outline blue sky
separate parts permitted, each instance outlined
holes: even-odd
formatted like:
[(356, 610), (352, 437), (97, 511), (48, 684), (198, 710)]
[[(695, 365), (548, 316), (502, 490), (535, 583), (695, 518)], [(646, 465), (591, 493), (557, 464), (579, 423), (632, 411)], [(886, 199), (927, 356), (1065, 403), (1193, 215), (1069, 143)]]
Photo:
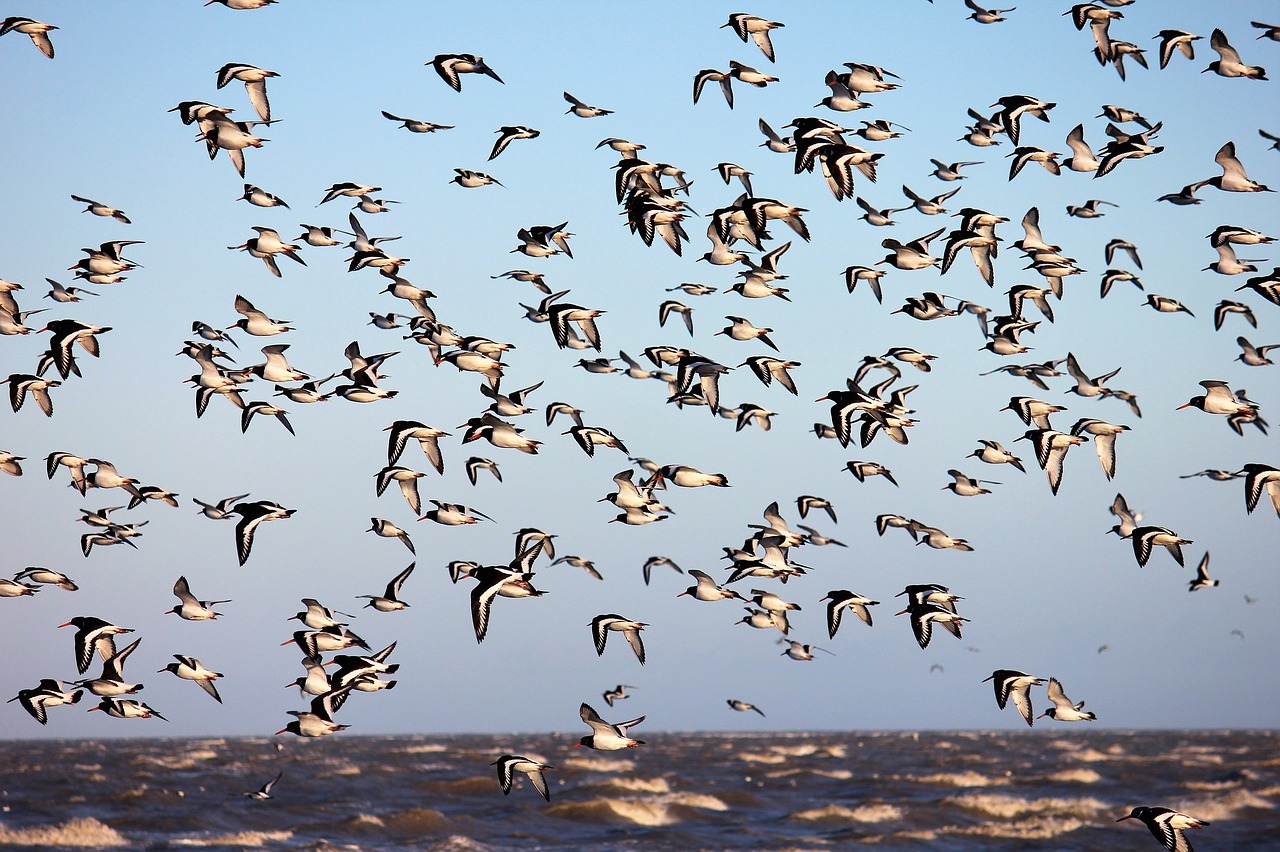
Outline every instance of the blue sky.
[[(602, 4), (282, 3), (250, 13), (184, 3), (60, 4), (33, 0), (11, 11), (56, 24), (52, 62), (18, 32), (0, 38), (5, 189), (0, 277), (22, 284), (20, 307), (113, 327), (82, 373), (54, 391), (55, 417), (4, 410), (0, 448), (26, 457), (24, 477), (1, 481), (9, 574), (35, 564), (67, 572), (82, 589), (0, 601), (8, 663), (0, 669), (0, 696), (75, 672), (68, 618), (90, 614), (133, 629), (144, 641), (125, 671), (170, 723), (116, 720), (59, 707), (42, 729), (14, 704), (4, 707), (4, 736), (263, 735), (304, 704), (282, 685), (302, 673), (288, 639), (302, 596), (351, 612), (408, 564), (402, 545), (365, 533), (372, 515), (409, 528), (419, 557), (399, 614), (362, 610), (352, 626), (376, 648), (397, 640), (398, 689), (351, 700), (338, 717), (359, 733), (578, 729), (577, 706), (620, 682), (638, 687), (609, 717), (647, 714), (649, 729), (1020, 728), (1013, 711), (998, 712), (982, 679), (999, 667), (1057, 677), (1109, 727), (1241, 727), (1274, 725), (1278, 521), (1267, 506), (1246, 517), (1241, 485), (1179, 475), (1277, 460), (1275, 439), (1181, 406), (1210, 378), (1245, 388), (1273, 423), (1280, 398), (1274, 367), (1243, 366), (1234, 337), (1278, 343), (1276, 306), (1236, 289), (1247, 277), (1201, 271), (1217, 257), (1204, 236), (1225, 223), (1276, 233), (1276, 196), (1201, 190), (1201, 205), (1177, 208), (1154, 199), (1218, 172), (1213, 154), (1231, 140), (1252, 179), (1280, 187), (1280, 157), (1257, 132), (1277, 113), (1273, 83), (1207, 75), (1209, 32), (1220, 26), (1248, 63), (1277, 67), (1275, 42), (1254, 39), (1269, 4), (1133, 3), (1110, 34), (1147, 48), (1151, 70), (1132, 66), (1123, 84), (1055, 5), (1028, 4), (999, 25), (976, 25), (961, 3), (757, 5), (750, 12), (787, 24), (774, 32), (775, 65), (721, 26), (737, 6), (655, 4), (631, 32)], [(235, 246), (265, 225), (292, 239), (300, 222), (346, 227), (346, 199), (315, 208), (327, 186), (344, 180), (382, 186), (392, 212), (360, 216), (371, 234), (404, 235), (389, 246), (454, 329), (512, 343), (504, 391), (543, 381), (520, 425), (545, 445), (537, 457), (461, 441), (459, 425), (485, 408), (478, 377), (433, 365), (424, 347), (368, 325), (369, 311), (409, 313), (373, 271), (345, 272), (345, 249), (302, 247), (306, 268), (283, 260), (281, 280)], [(794, 175), (791, 157), (768, 152), (756, 126), (813, 114), (845, 123), (886, 118), (911, 130), (865, 147), (884, 152), (876, 184), (858, 176), (856, 192), (879, 207), (905, 206), (901, 186), (1008, 217), (992, 290), (963, 256), (950, 272), (888, 270), (884, 305), (843, 286), (844, 267), (881, 260), (883, 238), (912, 239), (956, 220), (903, 211), (889, 229), (868, 226), (851, 200), (836, 203), (817, 174)], [(613, 196), (614, 152), (595, 147), (605, 137), (629, 138), (693, 178), (689, 203), (705, 215), (738, 196), (713, 173), (721, 160), (752, 170), (755, 193), (807, 208), (810, 244), (775, 223), (770, 248), (794, 240), (780, 264), (792, 301), (665, 292), (683, 281), (729, 288), (737, 270), (695, 262), (709, 248), (701, 215), (685, 221), (691, 240), (682, 258), (629, 234)], [(731, 367), (770, 349), (713, 335), (734, 314), (770, 328), (783, 357), (798, 361), (796, 398), (737, 369), (720, 386), (725, 402), (754, 402), (779, 412), (769, 433), (666, 404), (662, 384), (585, 373), (520, 306), (541, 298), (531, 285), (490, 277), (517, 267), (541, 272), (574, 302), (607, 311), (599, 322), (606, 356), (661, 344), (690, 347)], [(260, 346), (288, 342), (290, 363), (318, 377), (340, 370), (352, 339), (367, 353), (395, 351), (382, 386), (401, 392), (387, 403), (286, 404), (298, 436), (256, 419), (246, 435), (224, 400), (195, 419), (187, 358), (174, 357), (195, 320), (230, 326), (237, 293), (298, 329), (269, 341), (239, 333), (238, 365), (260, 363)], [(791, 555), (811, 572), (789, 583), (743, 581), (801, 604), (793, 635), (834, 652), (805, 663), (781, 658), (776, 634), (736, 625), (740, 606), (675, 598), (692, 581), (660, 568), (645, 588), (640, 565), (656, 553), (724, 579), (721, 547), (738, 545), (774, 499), (794, 526), (799, 494), (826, 496), (840, 516), (812, 524), (850, 547), (799, 547)], [(1013, 93), (1056, 102), (1049, 123), (1023, 121), (1022, 143), (1058, 150), (1078, 122), (1095, 150), (1105, 141), (1101, 105), (1120, 104), (1162, 123), (1162, 154), (1126, 163), (1102, 179), (1030, 166), (1008, 182), (1009, 141), (979, 150), (960, 141), (968, 116)], [(1083, 266), (1024, 356), (992, 356), (971, 316), (922, 323), (891, 311), (929, 289), (1003, 310), (1009, 286), (1041, 281), (1011, 245), (1034, 204), (1047, 239)], [(865, 449), (813, 438), (828, 405), (812, 402), (893, 345), (937, 354), (932, 373), (905, 372), (918, 422), (906, 447), (879, 438)], [(563, 399), (621, 437), (635, 455), (727, 474), (731, 489), (668, 489), (672, 518), (641, 528), (608, 523), (615, 510), (599, 502), (627, 457), (603, 447), (590, 459), (540, 409)], [(80, 554), (78, 510), (122, 503), (118, 493), (80, 495), (41, 469), (54, 450), (111, 460), (124, 474), (180, 493), (180, 509), (152, 503), (116, 518), (147, 523), (137, 545)], [(571, 566), (538, 564), (539, 600), (499, 600), (483, 646), (471, 636), (467, 584), (451, 585), (443, 566), (452, 559), (505, 563), (522, 526), (556, 532), (558, 552), (594, 559), (604, 583)], [(242, 181), (222, 154), (212, 163), (170, 107), (202, 99), (254, 116), (240, 84), (215, 89), (216, 70), (231, 60), (266, 67), (274, 118)], [(1119, 472), (1107, 482), (1089, 446), (1072, 449), (1055, 498), (1006, 402), (1018, 394), (1066, 406), (1055, 427), (1093, 416), (1133, 427), (1118, 440)], [(443, 477), (413, 447), (402, 463), (424, 471), (422, 498), (466, 503), (496, 520), (463, 528), (417, 523), (395, 488), (376, 498), (373, 478), (385, 464), (385, 425), (410, 418), (446, 429)], [(143, 267), (76, 305), (43, 300), (46, 276), (67, 284), (80, 247), (118, 239), (145, 240), (126, 253)], [(1139, 394), (1141, 420), (1118, 401), (1076, 398), (1065, 375), (1044, 392), (992, 368), (1062, 357), (1071, 350), (1092, 376), (1123, 366), (1113, 385)], [(908, 583), (940, 582), (964, 597), (965, 640), (940, 634), (921, 652), (894, 596)], [(292, 520), (263, 525), (247, 565), (237, 566), (231, 524), (203, 519), (191, 502), (247, 493), (298, 509)], [(1117, 491), (1152, 522), (1191, 538), (1185, 570), (1160, 551), (1140, 569), (1128, 544), (1105, 534)], [(848, 61), (883, 66), (902, 84), (853, 115), (824, 110), (824, 74)], [(1098, 299), (1104, 245), (1119, 236), (1139, 246), (1145, 290), (1179, 299), (1196, 315), (1154, 313), (1127, 283)], [(973, 554), (915, 548), (901, 531), (877, 538), (873, 518), (899, 512), (970, 540)], [(713, 84), (692, 104), (693, 75), (733, 59), (781, 78), (762, 90), (736, 84), (732, 111)], [(644, 669), (616, 639), (598, 659), (587, 623), (606, 611), (648, 622)], [(841, 587), (879, 599), (873, 629), (851, 619), (828, 641), (820, 597)], [(518, 228), (569, 221), (575, 258), (512, 255)], [(178, 574), (203, 598), (231, 598), (218, 622), (190, 623), (165, 615)], [(222, 706), (157, 668), (185, 653), (224, 673)], [(506, 82), (468, 74), (456, 94), (427, 65), (436, 53), (479, 53)], [(1202, 35), (1195, 57), (1158, 70), (1155, 33), (1173, 27)], [(4, 373), (31, 372), (48, 337), (0, 338)], [(981, 437), (999, 440), (1028, 462), (1028, 474), (967, 459)], [(973, 499), (943, 491), (951, 467), (1001, 484)], [(658, 304), (674, 296), (695, 309), (692, 340), (679, 322), (658, 328)], [(517, 123), (541, 130), (487, 163), (496, 127)], [(885, 463), (900, 484), (855, 481), (843, 467), (852, 458)], [(1212, 307), (1223, 298), (1251, 304), (1259, 330), (1234, 317), (1215, 333)], [(1187, 583), (1206, 548), (1222, 586), (1188, 595)], [(124, 208), (132, 226), (82, 213), (72, 193)], [(979, 161), (958, 184), (933, 179), (929, 159)], [(467, 190), (448, 183), (456, 167), (488, 171), (504, 185)], [(379, 111), (457, 126), (435, 134), (408, 134)], [(564, 91), (616, 112), (594, 120), (565, 115)], [(292, 205), (265, 210), (237, 200), (248, 180)], [(468, 455), (498, 460), (505, 480), (465, 480)], [(1120, 205), (1089, 221), (1064, 211), (1093, 197)], [(1266, 271), (1276, 263), (1273, 247), (1241, 246)], [(728, 697), (759, 704), (768, 718), (728, 711)], [(246, 398), (270, 398), (260, 381)]]

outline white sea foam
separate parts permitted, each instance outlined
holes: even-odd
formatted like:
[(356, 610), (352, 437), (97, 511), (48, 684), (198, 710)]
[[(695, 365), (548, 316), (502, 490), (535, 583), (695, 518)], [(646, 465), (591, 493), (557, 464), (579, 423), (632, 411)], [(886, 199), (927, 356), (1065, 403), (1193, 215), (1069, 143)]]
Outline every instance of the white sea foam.
[(800, 820), (823, 822), (840, 822), (877, 823), (902, 819), (904, 813), (902, 809), (888, 804), (881, 803), (849, 808), (837, 805), (829, 805), (792, 814), (788, 818)]
[(127, 839), (113, 828), (93, 818), (80, 818), (53, 825), (34, 826), (20, 829), (12, 829), (0, 824), (0, 845), (11, 846), (61, 846), (84, 847), (115, 847), (131, 845)]
[(233, 846), (243, 848), (261, 848), (269, 844), (291, 840), (293, 835), (292, 831), (243, 831), (234, 833), (203, 838), (180, 838), (169, 841), (174, 845), (203, 847), (201, 846)]
[(919, 776), (911, 779), (920, 782), (947, 785), (959, 787), (975, 787), (998, 786), (1010, 784), (1009, 778), (988, 776), (971, 770), (956, 773), (939, 773), (923, 776)]
[(1101, 812), (1115, 809), (1108, 804), (1093, 798), (1071, 798), (1049, 797), (1034, 799), (1024, 799), (1006, 795), (986, 793), (974, 793), (945, 798), (944, 803), (957, 806), (989, 816), (1006, 819), (1019, 818), (1028, 813), (1038, 817), (1079, 816), (1089, 817)]
[(566, 767), (584, 771), (608, 773), (622, 773), (634, 771), (636, 765), (633, 760), (618, 758), (610, 758), (591, 756), (570, 758), (560, 762)]
[(1102, 780), (1102, 776), (1094, 770), (1086, 768), (1077, 768), (1058, 771), (1048, 776), (1050, 780), (1066, 783), (1082, 783), (1089, 784), (1096, 783)]

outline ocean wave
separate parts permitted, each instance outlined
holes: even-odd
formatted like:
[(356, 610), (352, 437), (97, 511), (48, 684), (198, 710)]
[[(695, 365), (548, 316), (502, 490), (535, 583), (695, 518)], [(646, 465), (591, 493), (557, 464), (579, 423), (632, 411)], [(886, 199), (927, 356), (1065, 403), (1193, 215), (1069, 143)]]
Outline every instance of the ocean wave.
[(1184, 802), (1176, 802), (1168, 806), (1207, 821), (1237, 819), (1240, 810), (1249, 809), (1275, 810), (1276, 804), (1253, 791), (1242, 789), (1238, 789), (1228, 793), (1201, 800), (1191, 800)]
[(788, 818), (792, 819), (819, 822), (840, 822), (877, 823), (902, 819), (904, 814), (902, 809), (892, 805), (880, 803), (850, 808), (837, 805), (831, 805), (790, 814)]
[(356, 836), (412, 838), (427, 835), (436, 835), (456, 831), (456, 825), (439, 811), (422, 808), (415, 808), (379, 816), (372, 814), (360, 813), (333, 824), (311, 826), (326, 832), (336, 829), (342, 833)]
[(654, 778), (618, 777), (611, 778), (596, 786), (606, 788), (629, 791), (659, 794), (671, 793), (670, 784), (662, 777)]
[(1009, 778), (988, 776), (972, 770), (962, 772), (946, 773), (938, 773), (922, 776), (907, 776), (908, 780), (924, 783), (939, 784), (960, 787), (973, 787), (1002, 786), (1010, 783)]
[(0, 845), (14, 846), (117, 847), (131, 845), (127, 839), (113, 828), (93, 818), (76, 818), (60, 824), (13, 829), (0, 824)]
[(244, 848), (261, 848), (270, 843), (283, 842), (290, 840), (294, 834), (290, 831), (243, 831), (224, 835), (213, 836), (205, 838), (181, 838), (168, 841), (174, 845), (185, 846), (234, 846)]
[(1037, 816), (1011, 823), (1003, 823), (989, 822), (971, 826), (947, 828), (943, 833), (948, 834), (1015, 839), (1020, 842), (1024, 841), (1049, 839), (1078, 830), (1089, 824), (1078, 818), (1057, 816), (1053, 817)]
[(634, 771), (636, 765), (633, 760), (618, 758), (590, 757), (573, 757), (561, 761), (564, 767), (584, 771), (608, 773), (624, 773)]
[(957, 806), (987, 816), (1008, 819), (1020, 817), (1025, 814), (1032, 814), (1038, 817), (1052, 817), (1074, 816), (1090, 818), (1101, 812), (1113, 810), (1112, 806), (1093, 798), (1071, 798), (1049, 797), (1034, 799), (1025, 799), (999, 794), (964, 794), (944, 799), (943, 803)]
[(415, 785), (419, 789), (430, 792), (443, 794), (451, 796), (462, 796), (489, 793), (498, 786), (496, 773), (492, 775), (478, 776), (470, 776), (462, 778), (433, 780), (422, 781)]
[(1103, 777), (1097, 772), (1091, 769), (1085, 768), (1078, 768), (1058, 771), (1049, 775), (1048, 779), (1053, 781), (1065, 783), (1081, 783), (1090, 784), (1100, 782)]
[(548, 816), (579, 822), (625, 823), (650, 827), (670, 826), (689, 820), (700, 820), (704, 811), (728, 812), (730, 808), (725, 802), (712, 795), (690, 793), (679, 793), (666, 797), (647, 797), (639, 799), (623, 799), (599, 797), (579, 802), (558, 803), (546, 809)]

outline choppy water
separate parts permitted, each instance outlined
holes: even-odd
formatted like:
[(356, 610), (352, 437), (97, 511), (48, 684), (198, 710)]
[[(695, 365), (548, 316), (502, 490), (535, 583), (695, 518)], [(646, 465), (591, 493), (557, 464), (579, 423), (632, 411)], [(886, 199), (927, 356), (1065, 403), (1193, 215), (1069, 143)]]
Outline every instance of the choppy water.
[[(1058, 733), (925, 733), (649, 734), (645, 747), (623, 753), (569, 751), (574, 740), (546, 735), (369, 737), (335, 736), (316, 741), (247, 739), (177, 741), (147, 740), (0, 742), (0, 847), (169, 849), (190, 847), (329, 850), (635, 849), (832, 849), (867, 843), (886, 849), (1152, 850), (1160, 848), (1140, 824), (1114, 822), (1136, 804), (1171, 806), (1213, 823), (1194, 837), (1198, 849), (1276, 849), (1280, 782), (1280, 737), (1274, 732), (1100, 732), (1075, 729)], [(520, 775), (510, 796), (503, 798), (490, 762), (507, 751), (541, 758), (557, 768), (548, 774), (552, 802), (544, 802)], [(285, 774), (269, 802), (240, 798), (282, 769)]]

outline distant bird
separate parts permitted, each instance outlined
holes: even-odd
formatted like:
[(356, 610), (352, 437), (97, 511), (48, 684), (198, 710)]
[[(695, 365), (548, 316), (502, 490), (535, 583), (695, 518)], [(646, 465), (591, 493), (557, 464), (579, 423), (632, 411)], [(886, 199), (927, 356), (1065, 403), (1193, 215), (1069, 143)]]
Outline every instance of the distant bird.
[(1054, 706), (1047, 709), (1038, 718), (1047, 717), (1060, 721), (1094, 721), (1097, 717), (1092, 711), (1082, 711), (1085, 702), (1073, 703), (1066, 695), (1059, 680), (1050, 676), (1047, 689), (1048, 697)]
[(256, 790), (242, 793), (241, 795), (245, 797), (257, 800), (267, 800), (273, 798), (271, 794), (272, 789), (282, 778), (283, 772), (281, 771), (274, 777)]
[(1206, 551), (1197, 567), (1196, 577), (1189, 581), (1189, 591), (1193, 592), (1202, 589), (1217, 586), (1221, 583), (1219, 579), (1211, 579), (1208, 575), (1208, 568), (1210, 557), (1210, 553)]
[(637, 687), (624, 684), (619, 684), (613, 689), (602, 693), (602, 697), (611, 708), (615, 701), (625, 699), (631, 697), (625, 693), (627, 689), (633, 689)]
[(516, 755), (505, 754), (500, 756), (498, 760), (491, 764), (496, 766), (500, 785), (503, 791), (504, 795), (508, 795), (512, 787), (515, 772), (522, 772), (526, 773), (531, 783), (538, 792), (546, 801), (550, 801), (549, 789), (542, 771), (555, 768), (527, 757)]
[(1090, 199), (1085, 204), (1080, 206), (1074, 205), (1067, 205), (1066, 210), (1069, 215), (1078, 218), (1097, 218), (1105, 215), (1097, 209), (1099, 204), (1104, 204), (1115, 207), (1120, 206), (1110, 202), (1097, 199)]
[(670, 567), (678, 573), (684, 574), (684, 570), (672, 560), (664, 556), (651, 556), (646, 561), (642, 567), (644, 582), (647, 587), (650, 583), (652, 568), (665, 566)]
[(645, 743), (629, 736), (628, 729), (642, 723), (646, 717), (642, 716), (626, 722), (611, 724), (602, 719), (596, 711), (584, 702), (580, 708), (580, 718), (591, 727), (593, 733), (580, 739), (573, 747), (581, 746), (599, 750), (619, 750), (625, 748), (636, 748)]
[(764, 718), (765, 714), (760, 709), (753, 704), (743, 701), (735, 699), (728, 699), (726, 703), (732, 709), (739, 712), (755, 711)]
[(999, 708), (1003, 710), (1011, 697), (1015, 706), (1029, 726), (1033, 726), (1033, 711), (1029, 693), (1032, 686), (1042, 685), (1044, 680), (1016, 670), (997, 670), (982, 682), (993, 681), (995, 695)]
[(453, 129), (454, 126), (439, 124), (421, 120), (401, 117), (384, 110), (380, 113), (390, 121), (400, 122), (403, 128), (415, 133), (430, 133), (442, 130)]
[(1117, 823), (1128, 819), (1137, 819), (1143, 823), (1168, 852), (1193, 852), (1193, 848), (1183, 833), (1189, 829), (1198, 829), (1210, 823), (1164, 807), (1139, 806), (1133, 808), (1129, 814), (1118, 819)]

